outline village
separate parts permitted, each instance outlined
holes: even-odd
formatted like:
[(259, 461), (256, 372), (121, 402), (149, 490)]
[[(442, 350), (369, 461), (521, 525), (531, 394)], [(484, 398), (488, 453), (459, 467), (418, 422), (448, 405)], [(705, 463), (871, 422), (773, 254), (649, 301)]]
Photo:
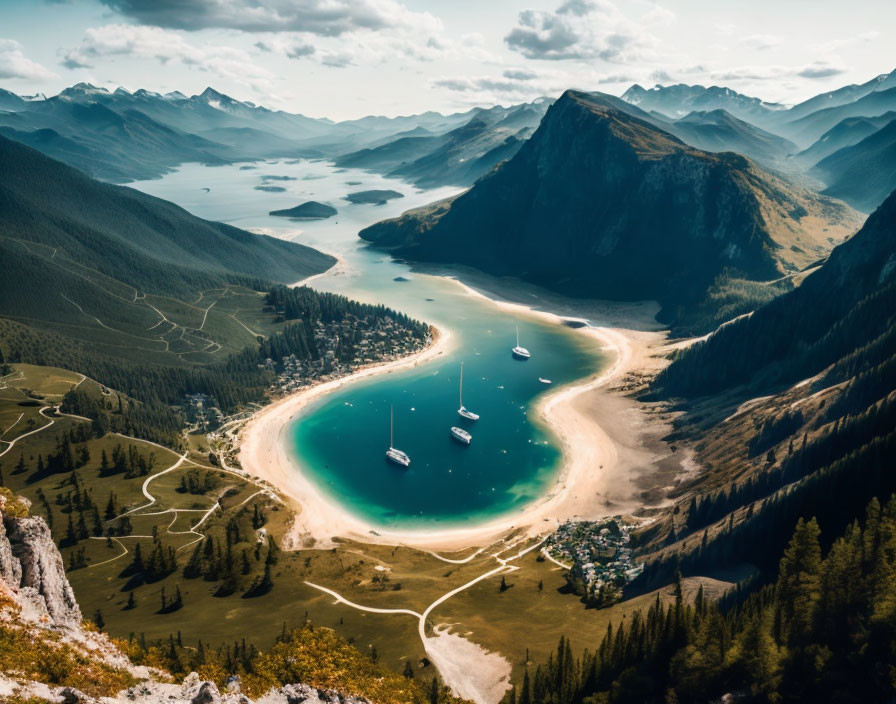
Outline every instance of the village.
[(423, 338), (415, 336), (411, 330), (394, 322), (389, 316), (358, 318), (348, 314), (342, 321), (326, 324), (319, 321), (315, 324), (314, 341), (320, 355), (313, 359), (300, 359), (294, 354), (284, 357), (279, 365), (268, 357), (263, 366), (279, 374), (268, 390), (274, 395), (291, 393), (306, 386), (347, 375), (366, 365), (389, 361), (409, 355), (426, 347), (432, 341), (429, 333)]
[(598, 606), (608, 605), (618, 599), (625, 584), (637, 577), (643, 571), (644, 565), (633, 562), (630, 544), (630, 533), (634, 526), (624, 523), (620, 517), (602, 521), (566, 521), (547, 540), (543, 549), (545, 555), (554, 561), (568, 568), (567, 581), (576, 593), (583, 597), (586, 602)]
[[(271, 397), (276, 398), (295, 392), (303, 388), (348, 375), (362, 367), (401, 358), (421, 350), (432, 342), (429, 332), (423, 338), (396, 322), (388, 316), (363, 318), (348, 315), (341, 321), (327, 324), (317, 321), (314, 330), (314, 343), (319, 356), (315, 358), (301, 359), (294, 354), (283, 357), (279, 364), (269, 357), (260, 365), (277, 375), (268, 390)], [(222, 414), (213, 397), (199, 392), (186, 396), (187, 433), (193, 433), (195, 446), (210, 452), (210, 461), (229, 469), (241, 469), (236, 453), (236, 439), (240, 426), (262, 406), (252, 403), (249, 408), (228, 416)]]

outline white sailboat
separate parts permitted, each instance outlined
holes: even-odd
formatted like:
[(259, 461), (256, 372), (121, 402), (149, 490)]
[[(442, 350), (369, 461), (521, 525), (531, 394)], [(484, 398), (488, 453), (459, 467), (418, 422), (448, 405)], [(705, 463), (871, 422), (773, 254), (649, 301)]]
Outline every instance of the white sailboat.
[(480, 416), (466, 408), (463, 403), (463, 362), (461, 363), (460, 382), (460, 405), (458, 409), (458, 414), (462, 417), (469, 420), (474, 421), (478, 420)]
[(516, 330), (517, 340), (516, 345), (512, 350), (513, 356), (519, 359), (526, 360), (530, 358), (531, 356), (530, 352), (525, 348), (520, 346), (519, 341), (519, 331), (517, 325)]
[(386, 452), (386, 458), (394, 463), (406, 468), (410, 465), (411, 461), (408, 455), (404, 452), (393, 447), (394, 441), (394, 409), (390, 405), (390, 444), (388, 449)]
[(459, 427), (453, 426), (450, 430), (452, 437), (459, 442), (466, 445), (470, 445), (472, 439), (472, 435), (467, 431)]

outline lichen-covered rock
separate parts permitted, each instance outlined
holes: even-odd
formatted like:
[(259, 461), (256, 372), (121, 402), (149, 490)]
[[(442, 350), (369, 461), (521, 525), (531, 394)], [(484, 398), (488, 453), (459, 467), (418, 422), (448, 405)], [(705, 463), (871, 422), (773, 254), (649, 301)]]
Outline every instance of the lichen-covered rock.
[[(18, 584), (7, 582), (9, 587), (32, 600), (36, 599), (42, 602), (53, 625), (71, 629), (78, 628), (82, 617), (75, 595), (66, 577), (62, 558), (52, 538), (49, 528), (42, 517), (13, 518), (4, 516), (3, 521), (11, 555), (20, 567)], [(10, 575), (15, 576), (16, 571), (13, 567)]]
[(21, 582), (21, 566), (18, 560), (13, 554), (11, 545), (8, 538), (4, 524), (4, 521), (0, 517), (0, 579), (11, 589), (17, 588)]

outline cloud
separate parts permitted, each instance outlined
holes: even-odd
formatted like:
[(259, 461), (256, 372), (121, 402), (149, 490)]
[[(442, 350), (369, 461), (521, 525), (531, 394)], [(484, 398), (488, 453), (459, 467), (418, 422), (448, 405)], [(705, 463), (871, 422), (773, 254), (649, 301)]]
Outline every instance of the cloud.
[(395, 0), (117, 0), (100, 0), (107, 6), (123, 15), (144, 25), (193, 31), (211, 28), (235, 29), (250, 32), (304, 32), (324, 36), (337, 36), (356, 30), (380, 30), (398, 27), (412, 27), (418, 30), (433, 31), (440, 28), (440, 21), (428, 12), (414, 12)]
[(0, 79), (11, 79), (44, 80), (56, 77), (56, 75), (38, 63), (27, 58), (20, 43), (11, 39), (0, 39)]
[(279, 37), (269, 41), (259, 41), (254, 44), (255, 47), (264, 52), (271, 53), (279, 53), (289, 58), (295, 59), (299, 59), (311, 56), (316, 53), (316, 47), (299, 39), (291, 39), (281, 40)]
[(505, 78), (518, 81), (528, 81), (536, 78), (538, 74), (534, 72), (522, 69), (506, 69), (502, 74)]
[(815, 47), (817, 52), (823, 54), (834, 52), (873, 41), (880, 36), (880, 32), (876, 30), (872, 30), (854, 36), (838, 38), (824, 44), (819, 45)]
[(780, 46), (783, 42), (782, 38), (778, 36), (769, 34), (754, 34), (743, 37), (739, 42), (750, 49), (759, 51), (763, 51)]
[(471, 105), (508, 104), (526, 102), (547, 96), (558, 96), (569, 87), (591, 90), (607, 84), (632, 83), (637, 79), (630, 73), (604, 73), (588, 68), (569, 71), (559, 68), (547, 68), (536, 71), (508, 68), (491, 74), (436, 77), (430, 83), (431, 88), (449, 91), (457, 95), (460, 102)]
[[(645, 24), (632, 23), (610, 0), (566, 0), (556, 11), (526, 10), (519, 13), (516, 26), (504, 38), (508, 47), (531, 59), (554, 60), (580, 60), (598, 59), (622, 63), (637, 60), (656, 44), (656, 40), (645, 28)], [(667, 21), (670, 15), (656, 5), (650, 13), (653, 19)]]
[(822, 61), (817, 61), (812, 64), (798, 71), (797, 75), (804, 78), (815, 79), (827, 78), (832, 76), (839, 75), (846, 72), (846, 68), (840, 65), (836, 65)]
[(714, 71), (710, 74), (713, 79), (719, 81), (775, 81), (797, 77), (812, 79), (826, 78), (845, 73), (848, 69), (838, 61), (826, 61), (820, 60), (807, 65), (788, 66), (784, 65), (772, 65), (746, 66)]
[(187, 41), (180, 34), (159, 28), (132, 25), (115, 24), (86, 29), (80, 45), (65, 52), (61, 63), (68, 68), (92, 68), (96, 62), (111, 57), (119, 57), (156, 60), (163, 64), (176, 62), (251, 86), (257, 90), (274, 76), (270, 72), (254, 63), (248, 52), (234, 47), (210, 44), (196, 45)]

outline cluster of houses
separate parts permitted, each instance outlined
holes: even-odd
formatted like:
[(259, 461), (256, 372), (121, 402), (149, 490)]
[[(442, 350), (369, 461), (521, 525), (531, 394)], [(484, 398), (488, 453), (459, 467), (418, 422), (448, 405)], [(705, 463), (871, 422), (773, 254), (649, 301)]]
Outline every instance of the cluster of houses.
[(341, 377), (369, 364), (378, 363), (404, 357), (425, 347), (430, 342), (429, 335), (424, 339), (417, 337), (407, 328), (394, 322), (390, 316), (366, 318), (357, 318), (348, 314), (342, 321), (326, 324), (317, 321), (314, 332), (315, 344), (321, 356), (315, 359), (299, 359), (295, 354), (284, 357), (280, 366), (268, 357), (262, 366), (279, 373), (269, 390), (273, 393), (288, 393), (315, 383)]
[(208, 432), (216, 430), (222, 424), (224, 416), (222, 412), (215, 404), (214, 398), (206, 394), (200, 393), (194, 393), (186, 395), (186, 403), (185, 412), (188, 423), (192, 425), (193, 429)]
[(618, 599), (623, 586), (638, 576), (644, 569), (643, 563), (635, 563), (632, 558), (632, 550), (630, 546), (630, 533), (633, 526), (624, 523), (619, 516), (608, 520), (565, 522), (547, 539), (544, 549), (549, 556), (569, 568), (566, 578), (572, 588), (588, 602), (598, 605), (606, 605)]

